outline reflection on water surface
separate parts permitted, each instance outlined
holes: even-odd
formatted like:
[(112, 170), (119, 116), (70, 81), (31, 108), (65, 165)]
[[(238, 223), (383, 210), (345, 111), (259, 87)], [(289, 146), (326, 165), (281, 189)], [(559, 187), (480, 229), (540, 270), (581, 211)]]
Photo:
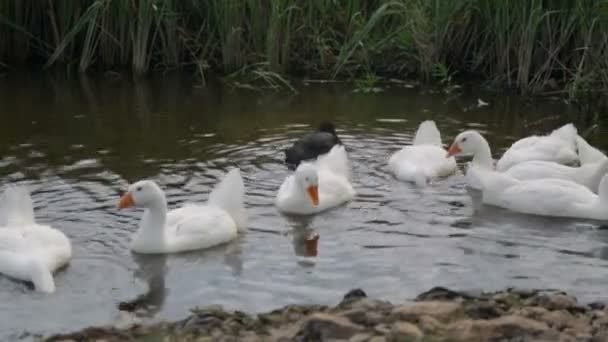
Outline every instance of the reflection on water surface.
[[(491, 290), (510, 286), (534, 288), (562, 288), (586, 300), (606, 299), (608, 233), (592, 222), (524, 216), (479, 205), (476, 192), (469, 195), (461, 175), (437, 182), (424, 190), (393, 180), (386, 171), (386, 159), (403, 145), (409, 143), (420, 121), (431, 118), (438, 122), (445, 144), (464, 128), (475, 128), (487, 135), (496, 155), (515, 138), (535, 132), (545, 132), (568, 120), (568, 108), (558, 101), (529, 104), (516, 99), (475, 93), (458, 97), (396, 85), (379, 94), (354, 94), (347, 85), (302, 85), (300, 94), (266, 94), (216, 87), (208, 89), (195, 88), (187, 79), (169, 77), (139, 83), (108, 78), (65, 81), (58, 78), (8, 74), (0, 80), (0, 183), (27, 183), (33, 192), (37, 219), (61, 229), (73, 240), (74, 258), (68, 269), (56, 275), (57, 293), (51, 296), (35, 293), (25, 285), (0, 276), (0, 340), (28, 338), (24, 331), (39, 333), (70, 331), (89, 325), (117, 323), (121, 317), (117, 305), (155, 319), (183, 317), (193, 305), (222, 304), (230, 308), (251, 311), (267, 310), (290, 303), (335, 303), (349, 288), (360, 287), (373, 296), (400, 302), (434, 286)], [(197, 252), (162, 257), (139, 257), (128, 251), (128, 238), (135, 230), (142, 212), (115, 210), (116, 202), (129, 183), (142, 178), (154, 178), (166, 190), (171, 208), (187, 201), (204, 201), (211, 188), (229, 168), (239, 166), (245, 179), (250, 220), (249, 232), (228, 245)], [(274, 195), (288, 172), (282, 161), (282, 149), (322, 119), (334, 120), (350, 153), (357, 196), (351, 203), (311, 218), (282, 216), (274, 206)], [(589, 140), (602, 148), (608, 147), (599, 128)], [(311, 234), (319, 234), (315, 256), (308, 241)], [(480, 109), (476, 104), (479, 97), (491, 105)], [(586, 117), (576, 121), (580, 128), (589, 127)]]

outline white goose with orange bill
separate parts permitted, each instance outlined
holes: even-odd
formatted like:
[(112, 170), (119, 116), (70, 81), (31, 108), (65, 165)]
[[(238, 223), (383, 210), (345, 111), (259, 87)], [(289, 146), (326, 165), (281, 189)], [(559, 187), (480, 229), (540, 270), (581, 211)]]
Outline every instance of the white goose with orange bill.
[(238, 232), (242, 232), (246, 229), (247, 217), (244, 207), (244, 187), (239, 169), (235, 168), (229, 172), (210, 194), (206, 204), (186, 204), (180, 208), (168, 210), (165, 194), (156, 183), (150, 180), (139, 181), (131, 185), (128, 190), (121, 198), (118, 205), (119, 208), (137, 207), (145, 209), (137, 231), (132, 238), (131, 249), (136, 253), (158, 254), (174, 253), (209, 248), (236, 239)]
[(280, 211), (289, 214), (301, 214), (305, 215), (314, 214), (339, 205), (350, 200), (355, 196), (355, 192), (350, 181), (350, 168), (348, 158), (343, 145), (335, 145), (327, 154), (319, 156), (314, 163), (307, 162), (301, 163), (292, 175), (288, 176), (279, 189), (276, 199), (276, 204)]
[[(599, 159), (595, 162), (586, 164), (579, 167), (572, 167), (551, 161), (537, 160), (531, 160), (518, 163), (500, 174), (518, 180), (549, 179), (559, 179), (571, 181), (587, 187), (591, 192), (597, 192), (601, 179), (608, 171), (608, 159)], [(474, 130), (468, 130), (461, 133), (455, 138), (448, 151), (447, 157), (469, 155), (473, 155), (473, 160), (468, 166), (465, 177), (468, 185), (472, 188), (483, 191), (483, 178), (493, 177), (495, 173), (490, 147), (485, 138), (478, 132)]]

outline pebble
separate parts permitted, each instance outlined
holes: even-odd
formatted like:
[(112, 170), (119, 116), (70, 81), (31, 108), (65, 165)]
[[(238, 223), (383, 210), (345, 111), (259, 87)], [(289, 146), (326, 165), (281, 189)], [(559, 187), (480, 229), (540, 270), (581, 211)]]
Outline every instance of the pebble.
[(563, 293), (519, 292), (509, 289), (493, 293), (470, 294), (442, 288), (434, 288), (418, 297), (415, 302), (397, 305), (367, 297), (364, 291), (356, 289), (348, 292), (338, 306), (332, 307), (313, 305), (291, 305), (271, 312), (254, 315), (227, 311), (220, 307), (210, 307), (192, 310), (191, 316), (178, 322), (143, 325), (126, 312), (117, 326), (104, 328), (89, 328), (75, 333), (52, 336), (42, 340), (51, 342), (149, 340), (160, 341), (243, 341), (247, 342), (326, 341), (370, 342), (419, 341), (564, 341), (608, 341), (608, 311), (601, 305), (580, 305), (575, 298)]

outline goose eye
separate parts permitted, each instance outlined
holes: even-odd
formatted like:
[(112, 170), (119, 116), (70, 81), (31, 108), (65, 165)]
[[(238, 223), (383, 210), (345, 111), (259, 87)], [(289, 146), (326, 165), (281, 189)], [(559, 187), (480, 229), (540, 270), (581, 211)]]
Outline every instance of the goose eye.
[(136, 189), (136, 191), (141, 191), (142, 189), (141, 185), (140, 187), (139, 185)]
[(461, 141), (464, 142), (466, 142), (467, 138), (465, 137), (463, 137)]

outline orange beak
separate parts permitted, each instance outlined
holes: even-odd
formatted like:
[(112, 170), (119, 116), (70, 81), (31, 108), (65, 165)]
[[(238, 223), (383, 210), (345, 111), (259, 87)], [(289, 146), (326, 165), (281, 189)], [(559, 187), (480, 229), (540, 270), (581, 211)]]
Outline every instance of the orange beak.
[(119, 202), (118, 204), (118, 208), (121, 209), (131, 207), (135, 205), (134, 200), (131, 193), (129, 192), (127, 192), (121, 197)]
[(446, 158), (459, 154), (462, 150), (459, 145), (458, 143), (453, 143), (449, 148), (447, 154), (446, 153)]
[(307, 189), (307, 191), (309, 195), (314, 206), (317, 206), (319, 203), (318, 186), (309, 186)]

